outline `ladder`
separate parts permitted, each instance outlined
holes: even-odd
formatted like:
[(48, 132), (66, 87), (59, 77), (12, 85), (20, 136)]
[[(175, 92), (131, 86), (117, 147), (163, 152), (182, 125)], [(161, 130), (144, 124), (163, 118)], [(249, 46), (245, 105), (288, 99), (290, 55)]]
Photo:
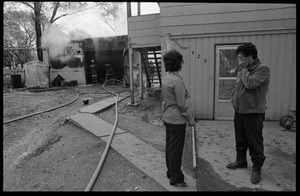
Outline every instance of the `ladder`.
[(145, 71), (145, 73), (147, 80), (147, 87), (153, 87), (151, 86), (157, 87), (158, 85), (161, 89), (161, 52), (160, 47), (152, 47), (150, 48), (143, 48), (143, 50), (140, 50), (142, 58), (143, 67)]

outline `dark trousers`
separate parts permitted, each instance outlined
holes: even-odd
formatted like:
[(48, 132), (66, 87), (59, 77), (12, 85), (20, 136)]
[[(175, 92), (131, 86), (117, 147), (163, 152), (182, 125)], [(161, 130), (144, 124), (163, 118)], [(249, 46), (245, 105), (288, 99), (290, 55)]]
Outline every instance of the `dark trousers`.
[(167, 176), (171, 178), (169, 179), (174, 182), (184, 182), (184, 175), (181, 170), (182, 157), (183, 153), (184, 144), (185, 140), (186, 124), (182, 124), (178, 125), (174, 124), (169, 124), (165, 122), (164, 122), (166, 129), (166, 145), (165, 152), (166, 156)]
[(234, 117), (235, 138), (236, 142), (237, 161), (246, 160), (246, 154), (249, 147), (249, 154), (253, 163), (253, 169), (257, 170), (261, 170), (261, 166), (262, 167), (265, 160), (264, 151), (263, 138), (262, 134), (263, 126), (263, 122), (265, 117), (265, 113), (251, 114), (243, 114), (235, 112)]

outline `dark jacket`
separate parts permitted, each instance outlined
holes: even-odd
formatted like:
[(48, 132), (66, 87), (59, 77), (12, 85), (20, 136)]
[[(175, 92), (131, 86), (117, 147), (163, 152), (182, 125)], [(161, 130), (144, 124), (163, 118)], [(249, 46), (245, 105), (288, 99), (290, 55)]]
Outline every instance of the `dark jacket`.
[(245, 114), (258, 113), (265, 113), (266, 107), (266, 96), (268, 91), (270, 79), (270, 71), (269, 67), (264, 64), (257, 58), (247, 69), (240, 69), (237, 74), (237, 78), (233, 92), (232, 99), (233, 108), (239, 113)]

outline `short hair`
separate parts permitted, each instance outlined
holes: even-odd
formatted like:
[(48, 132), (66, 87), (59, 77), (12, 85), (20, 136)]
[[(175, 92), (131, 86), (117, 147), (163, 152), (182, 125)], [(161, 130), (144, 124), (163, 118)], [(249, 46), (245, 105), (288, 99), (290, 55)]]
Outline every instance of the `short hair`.
[(172, 72), (180, 70), (182, 61), (183, 61), (183, 57), (181, 53), (174, 49), (167, 51), (163, 56), (164, 65), (165, 67), (165, 71), (168, 72), (168, 71)]
[(240, 52), (243, 56), (248, 57), (252, 55), (252, 58), (255, 59), (257, 58), (257, 53), (258, 53), (255, 45), (251, 43), (247, 43), (242, 45), (241, 45), (237, 48), (236, 52), (237, 56)]

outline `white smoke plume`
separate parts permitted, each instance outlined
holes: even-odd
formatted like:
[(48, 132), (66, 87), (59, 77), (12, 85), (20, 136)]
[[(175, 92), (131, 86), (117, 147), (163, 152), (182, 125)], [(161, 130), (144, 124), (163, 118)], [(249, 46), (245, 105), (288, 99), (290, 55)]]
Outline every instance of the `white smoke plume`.
[(87, 38), (91, 38), (92, 36), (84, 31), (79, 29), (76, 29), (72, 31), (69, 33), (69, 35), (72, 41), (73, 40), (82, 40)]
[(71, 42), (71, 40), (70, 36), (69, 36), (60, 30), (59, 27), (55, 26), (56, 25), (51, 25), (43, 32), (42, 39), (42, 47), (45, 48), (49, 48), (49, 56), (53, 58), (64, 54), (64, 50), (67, 45)]
[(51, 58), (55, 58), (59, 56), (64, 55), (64, 51), (66, 47), (70, 44), (72, 40), (82, 40), (86, 38), (90, 38), (92, 36), (91, 35), (82, 30), (78, 29), (76, 29), (72, 31), (68, 34), (63, 32), (59, 27), (55, 25), (51, 25), (43, 32), (42, 39), (42, 47), (45, 48), (49, 48), (49, 54)]

